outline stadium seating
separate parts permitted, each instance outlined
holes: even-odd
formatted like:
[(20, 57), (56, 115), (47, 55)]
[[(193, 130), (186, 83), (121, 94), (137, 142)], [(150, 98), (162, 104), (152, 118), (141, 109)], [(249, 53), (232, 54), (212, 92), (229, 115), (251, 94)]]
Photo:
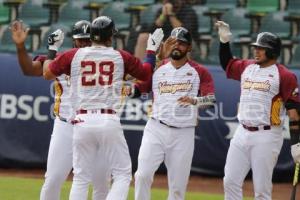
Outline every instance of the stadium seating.
[(155, 0), (123, 0), (123, 2), (130, 4), (128, 5), (141, 6), (148, 5), (156, 3), (155, 2)]
[(247, 0), (246, 9), (249, 11), (247, 12), (257, 13), (261, 13), (274, 12), (279, 10), (279, 0)]
[(10, 19), (10, 12), (9, 8), (5, 6), (1, 3), (0, 4), (0, 26), (1, 24), (5, 24), (9, 23)]
[(101, 14), (104, 15), (109, 16), (114, 20), (116, 27), (120, 30), (128, 30), (130, 26), (130, 14), (125, 12), (125, 8), (127, 8), (128, 4), (124, 2), (112, 2), (103, 8)]
[(43, 7), (42, 3), (41, 2), (37, 3), (33, 0), (30, 0), (20, 6), (19, 13), (19, 18), (23, 20), (25, 23), (31, 27), (38, 27), (42, 25), (47, 25), (49, 21), (49, 13), (47, 8)]
[(90, 12), (82, 7), (84, 5), (80, 4), (77, 4), (71, 1), (69, 1), (64, 5), (63, 5), (59, 13), (58, 24), (63, 24), (63, 25), (71, 27), (76, 21), (82, 20), (86, 20), (90, 21)]
[(222, 15), (222, 20), (229, 24), (230, 26), (231, 31), (233, 35), (233, 38), (237, 38), (241, 36), (249, 36), (250, 34), (250, 20), (247, 18), (245, 18), (246, 10), (247, 9), (241, 8), (236, 8), (232, 9), (228, 10), (230, 11), (225, 12), (223, 16)]
[(283, 38), (287, 38), (291, 35), (290, 30), (290, 23), (286, 21), (282, 20), (285, 15), (285, 13), (283, 12), (273, 12), (266, 15), (266, 16), (262, 18), (261, 25), (259, 31), (260, 32), (269, 32), (276, 33), (279, 37)]
[(300, 15), (300, 1), (298, 0), (288, 0), (287, 7), (287, 12), (290, 14), (295, 14)]
[(296, 68), (300, 68), (300, 45), (298, 45), (295, 50), (292, 57), (291, 61), (288, 65), (289, 67)]
[(207, 0), (205, 6), (206, 6), (211, 10), (218, 10), (231, 9), (236, 7), (237, 5), (237, 0)]

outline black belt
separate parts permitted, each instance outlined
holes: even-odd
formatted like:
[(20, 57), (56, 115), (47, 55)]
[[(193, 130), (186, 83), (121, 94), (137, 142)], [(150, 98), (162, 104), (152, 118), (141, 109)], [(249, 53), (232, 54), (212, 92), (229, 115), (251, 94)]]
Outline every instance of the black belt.
[(170, 128), (177, 128), (177, 129), (181, 127), (177, 127), (170, 125), (169, 125), (162, 121), (154, 118), (152, 117), (153, 120), (157, 121), (162, 124)]
[(57, 116), (59, 120), (63, 121), (64, 122), (68, 123), (68, 120), (67, 119), (60, 116)]
[[(260, 128), (258, 127), (252, 127), (242, 124), (242, 125), (246, 130), (251, 131), (251, 132), (260, 130)], [(263, 128), (261, 129), (266, 130), (270, 130), (271, 128), (271, 126), (267, 125), (261, 127)]]

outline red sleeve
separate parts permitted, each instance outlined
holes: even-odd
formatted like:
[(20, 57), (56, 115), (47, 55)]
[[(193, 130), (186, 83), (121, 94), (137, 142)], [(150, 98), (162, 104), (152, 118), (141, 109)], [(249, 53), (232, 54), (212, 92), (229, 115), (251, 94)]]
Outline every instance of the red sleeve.
[(70, 75), (71, 63), (73, 58), (75, 54), (78, 50), (78, 48), (74, 48), (72, 49), (67, 51), (61, 54), (57, 57), (49, 64), (49, 67), (50, 71), (56, 76), (60, 76), (58, 75), (65, 74)]
[(200, 79), (200, 83), (198, 95), (202, 96), (206, 96), (210, 94), (214, 94), (215, 92), (214, 83), (211, 75), (206, 68), (199, 64), (193, 61), (189, 61), (189, 63), (198, 73)]
[(278, 67), (280, 78), (280, 95), (285, 103), (287, 100), (291, 100), (300, 103), (299, 93), (298, 88), (297, 78), (295, 74), (290, 71), (285, 67), (281, 65), (278, 65)]
[(249, 60), (235, 59), (231, 59), (228, 64), (226, 68), (226, 72), (227, 78), (236, 80), (240, 81), (241, 80), (241, 76), (245, 69), (245, 68), (251, 64), (255, 63), (255, 61), (253, 60)]
[(142, 63), (140, 60), (129, 53), (125, 51), (121, 50), (119, 50), (124, 62), (125, 74), (127, 74), (127, 73), (136, 78), (143, 81), (146, 81), (151, 78), (152, 74), (152, 67), (150, 63), (146, 62)]
[[(47, 56), (45, 55), (38, 55), (34, 57), (33, 61), (38, 61), (42, 63), (43, 66), (44, 61), (47, 60)], [(56, 56), (62, 55), (61, 54), (61, 53), (57, 53)]]
[(42, 63), (42, 66), (44, 62), (47, 58), (47, 56), (46, 55), (38, 55), (34, 57), (33, 61), (38, 61)]
[(147, 81), (138, 81), (135, 83), (135, 87), (137, 87), (141, 94), (142, 93), (147, 93), (151, 92), (152, 88), (152, 79), (148, 79)]

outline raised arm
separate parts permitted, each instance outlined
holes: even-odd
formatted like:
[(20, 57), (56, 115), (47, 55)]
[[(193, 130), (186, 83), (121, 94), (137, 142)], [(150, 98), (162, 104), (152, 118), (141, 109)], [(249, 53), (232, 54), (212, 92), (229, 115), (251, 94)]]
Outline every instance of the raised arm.
[(220, 40), (219, 57), (222, 68), (226, 71), (227, 66), (230, 60), (233, 58), (230, 47), (230, 39), (232, 34), (230, 31), (229, 25), (226, 23), (222, 21), (217, 21), (215, 24), (218, 29), (218, 32)]
[(55, 31), (48, 36), (48, 52), (47, 59), (43, 64), (43, 75), (46, 80), (51, 80), (55, 79), (57, 75), (61, 75), (60, 74), (56, 73), (53, 73), (54, 70), (50, 69), (50, 63), (55, 59), (57, 51), (62, 44), (64, 39), (64, 34), (62, 30), (59, 29)]
[(161, 28), (159, 28), (155, 30), (153, 34), (150, 34), (150, 35), (147, 42), (147, 49), (146, 47), (147, 53), (145, 59), (143, 63), (137, 58), (133, 56), (127, 52), (120, 50), (120, 52), (124, 61), (125, 71), (126, 75), (127, 73), (136, 78), (139, 80), (146, 81), (150, 78), (155, 67), (156, 56), (155, 54), (159, 47), (164, 36), (163, 32)]
[(29, 76), (42, 76), (42, 63), (39, 61), (33, 61), (31, 56), (28, 53), (25, 46), (25, 42), (28, 35), (29, 29), (30, 28), (25, 28), (25, 26), (22, 21), (17, 20), (12, 22), (10, 27), (12, 40), (15, 44), (17, 52), (18, 61), (21, 69), (24, 75)]

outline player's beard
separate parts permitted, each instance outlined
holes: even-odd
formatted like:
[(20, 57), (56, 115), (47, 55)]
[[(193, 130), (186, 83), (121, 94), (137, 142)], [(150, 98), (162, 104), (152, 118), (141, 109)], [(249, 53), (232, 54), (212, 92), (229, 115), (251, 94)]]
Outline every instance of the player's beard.
[(181, 52), (180, 50), (176, 49), (175, 49), (171, 52), (170, 57), (174, 60), (179, 60), (186, 56), (187, 52)]

